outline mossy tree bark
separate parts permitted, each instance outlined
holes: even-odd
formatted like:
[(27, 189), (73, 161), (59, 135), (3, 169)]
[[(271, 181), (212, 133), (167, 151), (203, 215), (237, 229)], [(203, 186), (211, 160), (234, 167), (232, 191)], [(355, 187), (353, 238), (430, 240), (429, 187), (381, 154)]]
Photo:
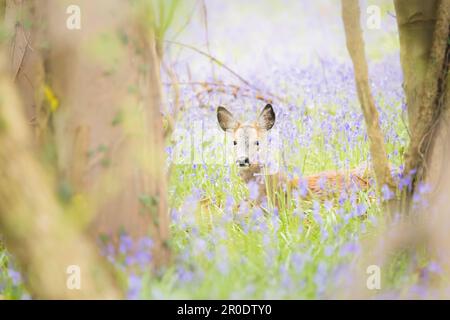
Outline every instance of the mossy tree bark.
[(415, 131), (415, 125), (420, 102), (419, 94), (422, 89), (423, 83), (428, 65), (433, 36), (436, 20), (436, 13), (439, 0), (394, 0), (399, 35), (401, 62), (404, 77), (403, 84), (405, 92), (408, 111), (409, 125), (411, 131)]
[(21, 0), (6, 0), (4, 4), (5, 8), (4, 18), (6, 30), (10, 37), (9, 50), (11, 63), (10, 70), (11, 76), (17, 87), (28, 122), (33, 129), (34, 139), (37, 145), (43, 146), (47, 142), (48, 134), (48, 124), (50, 115), (50, 111), (47, 107), (44, 101), (45, 69), (45, 62), (44, 57), (46, 48), (45, 31), (46, 1), (31, 0), (27, 1)]
[[(424, 1), (420, 6), (422, 14), (408, 9), (404, 1), (396, 1), (396, 7), (399, 23), (401, 47), (401, 54), (408, 108), (410, 116), (410, 123), (411, 139), (409, 147), (405, 155), (405, 174), (413, 173), (413, 192), (418, 182), (427, 180), (427, 176), (433, 171), (435, 176), (442, 167), (437, 161), (442, 161), (442, 148), (445, 144), (436, 142), (441, 130), (447, 130), (447, 125), (444, 121), (447, 106), (446, 95), (448, 80), (449, 58), (450, 0), (441, 0), (439, 1)], [(418, 19), (417, 17), (432, 17), (428, 19)], [(429, 165), (433, 162), (435, 164), (434, 168)], [(430, 38), (425, 40), (425, 34)]]

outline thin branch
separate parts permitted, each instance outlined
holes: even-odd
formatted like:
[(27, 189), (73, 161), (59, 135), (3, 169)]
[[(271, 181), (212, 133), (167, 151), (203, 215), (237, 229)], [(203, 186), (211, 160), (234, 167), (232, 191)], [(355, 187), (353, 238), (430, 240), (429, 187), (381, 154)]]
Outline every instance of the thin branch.
[[(176, 45), (184, 47), (192, 50), (208, 58), (215, 63), (229, 72), (247, 86), (259, 92), (260, 92), (264, 91), (253, 85), (247, 80), (241, 76), (235, 71), (229, 67), (224, 63), (218, 59), (204, 51), (201, 50), (191, 45), (186, 44), (174, 41), (166, 40), (167, 43)], [(287, 99), (274, 94), (270, 92), (266, 93), (284, 102), (288, 100)]]
[(166, 42), (172, 44), (188, 48), (208, 58), (212, 61), (220, 66), (225, 69), (232, 74), (242, 82), (248, 86), (256, 90), (259, 90), (254, 86), (247, 80), (241, 76), (239, 74), (229, 67), (223, 62), (219, 60), (213, 56), (204, 51), (201, 50), (193, 46), (186, 44), (174, 41), (166, 40)]
[[(186, 82), (179, 82), (175, 83), (171, 82), (164, 82), (163, 85), (168, 86), (178, 86), (183, 85), (195, 87), (196, 86), (200, 86), (204, 88), (206, 93), (209, 93), (214, 91), (222, 93), (227, 93), (232, 95), (236, 97), (239, 91), (251, 91), (253, 88), (244, 88), (238, 85), (234, 84), (230, 84), (218, 82), (211, 82), (191, 81)], [(273, 103), (273, 99), (268, 97), (264, 97), (260, 92), (255, 90), (254, 94), (244, 93), (240, 94), (246, 97), (252, 97), (258, 100), (264, 101), (268, 103)], [(228, 92), (223, 88), (228, 88), (233, 89), (233, 92)], [(198, 92), (197, 96), (202, 93), (203, 92)]]

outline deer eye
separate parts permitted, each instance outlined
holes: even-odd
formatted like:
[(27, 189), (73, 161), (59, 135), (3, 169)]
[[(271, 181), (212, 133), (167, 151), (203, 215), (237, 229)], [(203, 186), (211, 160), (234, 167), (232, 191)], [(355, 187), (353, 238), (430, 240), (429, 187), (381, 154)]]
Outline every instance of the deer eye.
[(256, 146), (259, 146), (259, 141), (257, 141), (255, 142)]
[(233, 141), (233, 145), (237, 145), (237, 141), (235, 141), (237, 140)]

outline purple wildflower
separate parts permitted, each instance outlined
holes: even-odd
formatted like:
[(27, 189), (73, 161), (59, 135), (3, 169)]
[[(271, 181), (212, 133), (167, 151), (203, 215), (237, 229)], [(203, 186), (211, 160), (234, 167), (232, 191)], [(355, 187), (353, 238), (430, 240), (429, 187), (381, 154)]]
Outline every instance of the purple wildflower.
[(130, 274), (130, 275), (128, 279), (128, 291), (127, 295), (128, 299), (133, 300), (139, 299), (140, 295), (140, 292), (142, 288), (142, 279), (134, 274)]
[(382, 194), (382, 198), (387, 201), (388, 200), (392, 199), (394, 196), (394, 194), (387, 185), (383, 185), (381, 190)]

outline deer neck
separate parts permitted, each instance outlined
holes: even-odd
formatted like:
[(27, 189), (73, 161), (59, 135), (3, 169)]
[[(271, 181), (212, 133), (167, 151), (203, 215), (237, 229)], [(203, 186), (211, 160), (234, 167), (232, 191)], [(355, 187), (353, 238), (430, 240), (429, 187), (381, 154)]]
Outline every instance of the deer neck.
[(260, 165), (250, 165), (249, 167), (241, 168), (240, 167), (239, 173), (240, 177), (247, 183), (251, 181), (256, 179), (256, 178), (262, 171), (263, 167)]

